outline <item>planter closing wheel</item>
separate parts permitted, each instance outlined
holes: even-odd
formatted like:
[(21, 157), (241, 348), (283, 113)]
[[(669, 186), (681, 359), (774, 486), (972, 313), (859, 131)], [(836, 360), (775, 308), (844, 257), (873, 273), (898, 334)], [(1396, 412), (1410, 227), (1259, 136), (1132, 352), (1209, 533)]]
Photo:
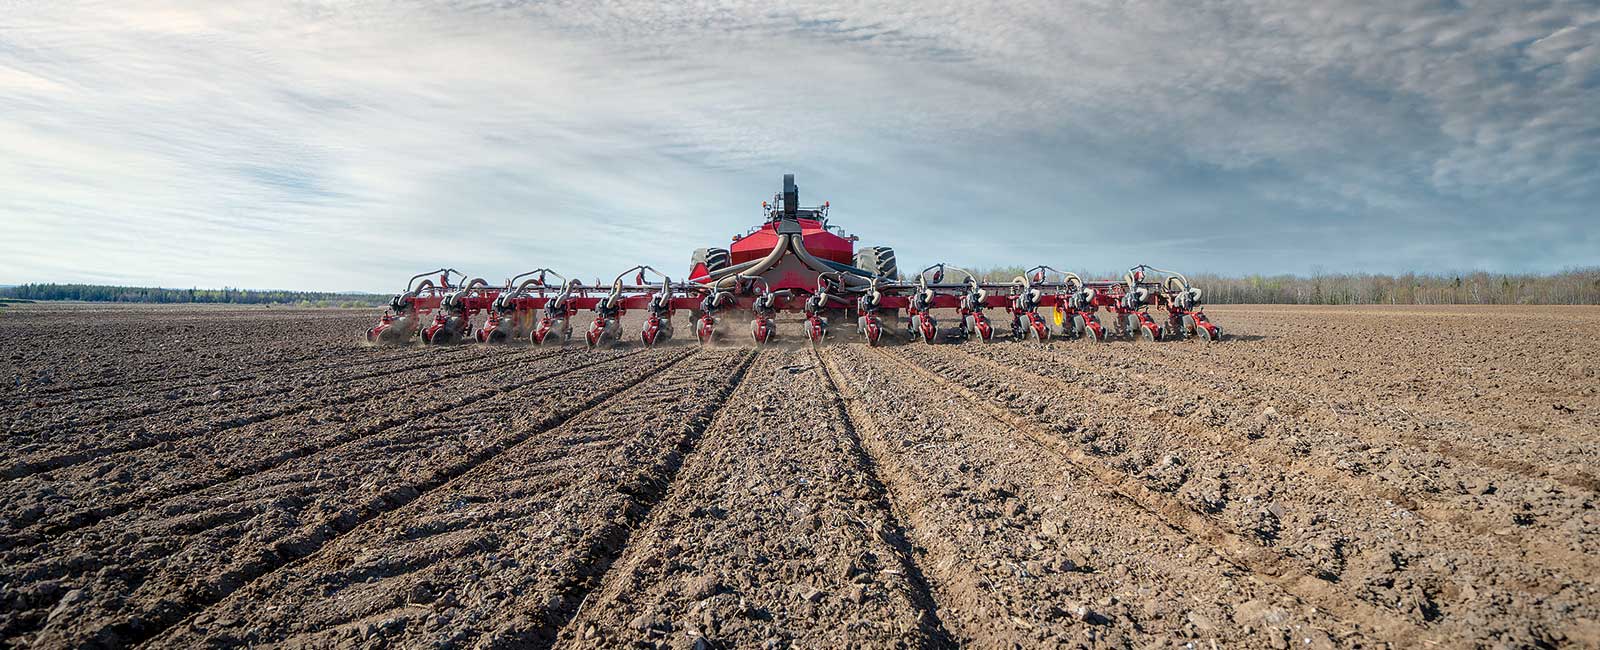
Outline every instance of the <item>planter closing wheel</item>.
[(1095, 343), (1103, 342), (1104, 338), (1104, 331), (1090, 324), (1084, 315), (1074, 315), (1072, 322), (1072, 326), (1077, 334), (1084, 340)]

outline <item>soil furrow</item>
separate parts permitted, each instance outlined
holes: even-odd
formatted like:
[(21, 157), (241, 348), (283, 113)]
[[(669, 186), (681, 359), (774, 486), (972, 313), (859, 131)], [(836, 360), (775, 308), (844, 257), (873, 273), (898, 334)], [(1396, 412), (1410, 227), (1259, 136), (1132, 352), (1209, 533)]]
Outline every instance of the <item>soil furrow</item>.
[(5, 315), (13, 317), (0, 319), (0, 333), (10, 346), (8, 358), (0, 358), (0, 369), (9, 363), (22, 372), (0, 378), (15, 387), (4, 396), (5, 403), (23, 403), (39, 395), (66, 393), (84, 387), (102, 387), (182, 380), (202, 374), (226, 370), (242, 361), (255, 365), (294, 363), (319, 357), (335, 362), (368, 355), (376, 350), (362, 342), (360, 333), (374, 318), (372, 310), (301, 310), (168, 307), (130, 309), (101, 307), (89, 308), (34, 308)]
[(227, 647), (258, 643), (323, 646), (345, 643), (494, 647), (547, 645), (631, 534), (669, 487), (685, 456), (742, 379), (754, 356), (747, 351), (707, 350), (530, 439), (393, 512), (355, 530), (300, 563), (265, 577), (153, 641), (152, 647)]
[[(103, 456), (82, 465), (18, 479), (7, 485), (18, 496), (0, 501), (0, 518), (14, 522), (12, 530), (0, 531), (0, 549), (15, 549), (33, 545), (152, 501), (207, 488), (265, 471), (277, 465), (409, 422), (423, 422), (433, 416), (534, 385), (592, 365), (613, 362), (629, 355), (604, 351), (574, 351), (554, 357), (536, 357), (461, 379), (444, 398), (424, 400), (420, 405), (403, 404), (378, 408), (374, 418), (352, 427), (350, 408), (324, 409), (290, 421), (274, 420), (178, 449), (151, 447), (133, 452)], [(19, 561), (19, 553), (4, 553), (8, 561)]]
[[(1591, 468), (1600, 458), (1594, 447), (1593, 426), (1575, 420), (1563, 422), (1548, 416), (1526, 423), (1527, 411), (1493, 408), (1478, 414), (1458, 406), (1434, 407), (1427, 400), (1409, 399), (1402, 407), (1394, 399), (1357, 405), (1361, 394), (1375, 387), (1362, 376), (1345, 374), (1338, 370), (1318, 374), (1313, 381), (1303, 368), (1282, 373), (1268, 368), (1285, 362), (1256, 363), (1237, 359), (1226, 350), (1174, 352), (1173, 348), (1194, 346), (1146, 345), (1136, 351), (1110, 352), (1086, 346), (1075, 351), (1067, 362), (1085, 371), (1118, 369), (1122, 375), (1224, 404), (1277, 404), (1275, 411), (1296, 416), (1318, 425), (1359, 432), (1364, 440), (1390, 439), (1417, 449), (1499, 470), (1536, 478), (1551, 478), (1567, 485), (1591, 491), (1600, 490), (1600, 480)], [(1227, 367), (1236, 364), (1243, 366), (1242, 370)]]
[(767, 351), (702, 439), (667, 492), (594, 591), (585, 595), (582, 611), (561, 632), (559, 645), (566, 647), (615, 647), (665, 643), (708, 644), (714, 647), (955, 647), (937, 617), (936, 608), (870, 465), (852, 434), (814, 352)]
[(637, 349), (641, 310), (625, 316), (626, 349), (543, 351), (516, 346), (370, 347), (360, 338), (379, 310), (37, 305), (0, 309), (0, 432), (0, 647), (732, 647), (1073, 648), (1600, 647), (1600, 398), (1600, 311), (1593, 307), (1370, 307), (1218, 306), (1207, 310), (1231, 335), (1223, 342), (914, 345), (740, 348), (747, 332), (729, 347)]
[[(415, 349), (395, 347), (389, 348), (372, 348), (372, 352), (354, 355), (344, 354), (331, 358), (324, 352), (278, 363), (257, 363), (235, 368), (181, 377), (155, 378), (147, 380), (108, 383), (97, 387), (103, 394), (86, 395), (76, 391), (67, 397), (53, 400), (37, 399), (24, 400), (31, 408), (53, 408), (94, 404), (105, 401), (160, 397), (172, 392), (194, 394), (186, 389), (205, 388), (205, 393), (213, 392), (217, 388), (260, 379), (289, 380), (298, 375), (318, 374), (411, 359), (423, 354), (435, 356), (458, 355), (468, 353), (493, 354), (482, 346), (464, 345), (448, 347)], [(160, 384), (143, 388), (134, 388), (140, 384)]]
[[(269, 471), (127, 513), (55, 540), (61, 554), (0, 569), (5, 600), (17, 605), (0, 620), (0, 633), (46, 647), (131, 644), (150, 638), (255, 580), (315, 551), (364, 523), (402, 506), (529, 438), (587, 410), (604, 407), (604, 400), (692, 356), (690, 349), (646, 350), (624, 367), (594, 366), (573, 372), (554, 390), (541, 385), (520, 389), (516, 401), (478, 400), (454, 412), (398, 427), (280, 465)], [(251, 513), (232, 524), (213, 526), (213, 520)]]
[[(1242, 313), (1248, 328), (1266, 335), (1257, 343), (1217, 361), (1224, 368), (1250, 367), (1274, 375), (1308, 374), (1354, 387), (1390, 389), (1454, 405), (1446, 413), (1489, 415), (1522, 411), (1528, 415), (1551, 415), (1550, 411), (1523, 411), (1527, 399), (1586, 395), (1574, 381), (1594, 377), (1595, 365), (1582, 355), (1588, 343), (1600, 337), (1600, 319), (1592, 308), (1520, 309), (1509, 312), (1483, 308), (1466, 312), (1426, 311), (1385, 315), (1380, 309), (1366, 313), (1367, 318), (1349, 318), (1353, 313), (1313, 309), (1250, 310)], [(1161, 355), (1208, 357), (1202, 350), (1184, 347), (1162, 348)], [(1322, 369), (1292, 362), (1297, 356), (1307, 360), (1335, 359), (1339, 366)], [(1332, 344), (1306, 355), (1306, 343)], [(1521, 372), (1519, 366), (1532, 363), (1544, 372)]]
[[(58, 387), (51, 389), (40, 389), (6, 397), (6, 403), (27, 403), (35, 407), (49, 407), (123, 397), (132, 389), (149, 384), (163, 384), (150, 392), (158, 392), (206, 385), (214, 378), (227, 372), (227, 368), (166, 376), (135, 379), (109, 379)], [(236, 369), (243, 370), (254, 370), (265, 367), (280, 367), (284, 365), (313, 368), (328, 362), (329, 356), (327, 352), (320, 351), (315, 353), (284, 359), (257, 362)], [(339, 363), (359, 363), (359, 360), (340, 359)], [(53, 401), (49, 399), (65, 394), (70, 397)], [(101, 395), (83, 395), (91, 391), (101, 391)], [(253, 373), (242, 378), (255, 377)], [(349, 353), (340, 353), (347, 358)]]
[(922, 550), (946, 623), (958, 637), (982, 647), (1093, 645), (1097, 647), (1139, 647), (1173, 643), (1202, 647), (1208, 642), (1257, 646), (1317, 642), (1367, 645), (1367, 636), (1387, 630), (1391, 623), (1357, 619), (1307, 601), (1280, 578), (1250, 570), (1219, 537), (1129, 496), (1099, 472), (1019, 438), (1015, 429), (957, 388), (871, 348), (855, 346), (829, 349), (826, 359), (868, 449), (883, 471), (896, 512), (904, 512), (913, 543)]
[[(62, 395), (72, 395), (93, 390), (114, 389), (126, 389), (159, 382), (177, 382), (214, 376), (224, 370), (205, 370), (158, 377), (104, 379), (44, 388), (34, 388), (25, 392), (7, 395), (4, 399), (6, 403), (29, 401), (46, 405), (65, 402), (38, 402), (42, 399)], [(279, 359), (268, 362), (262, 362), (262, 365), (291, 364), (326, 359), (326, 352), (317, 352), (287, 359)], [(108, 390), (104, 392), (109, 396), (120, 396), (121, 390)], [(45, 386), (54, 385), (57, 380), (51, 378)]]
[[(1395, 639), (1411, 628), (1460, 634), (1462, 625), (1533, 643), (1565, 634), (1556, 612), (1594, 605), (1586, 584), (1572, 575), (1587, 563), (1583, 549), (1544, 548), (1546, 557), (1566, 559), (1562, 566), (1540, 568), (1525, 561), (1515, 541), (1432, 533), (1411, 511), (1391, 502), (1357, 497), (1299, 474), (1283, 472), (1280, 464), (1257, 461), (1179, 433), (1158, 421), (1121, 412), (1100, 414), (1093, 405), (1046, 394), (976, 370), (952, 350), (908, 346), (883, 356), (967, 396), (1032, 439), (1091, 469), (1134, 499), (1191, 531), (1225, 543), (1235, 560), (1265, 575), (1280, 576), (1278, 584), (1345, 618), (1389, 630), (1383, 637)], [(1498, 599), (1461, 598), (1463, 585)], [(1050, 411), (1064, 402), (1072, 405), (1066, 413)], [(1518, 617), (1528, 615), (1540, 622), (1532, 625)], [(1505, 602), (1518, 602), (1513, 615)]]
[(21, 455), (0, 470), (0, 476), (13, 479), (93, 461), (103, 456), (137, 450), (205, 435), (214, 435), (254, 424), (301, 414), (317, 408), (350, 406), (373, 400), (393, 399), (404, 391), (425, 387), (501, 366), (509, 362), (550, 355), (554, 351), (535, 350), (499, 358), (488, 358), (445, 362), (440, 366), (457, 368), (448, 372), (435, 372), (433, 367), (425, 366), (405, 376), (386, 377), (363, 386), (349, 387), (348, 392), (288, 402), (281, 396), (262, 396), (262, 410), (224, 413), (198, 423), (179, 414), (167, 419), (111, 428), (104, 427), (59, 441), (54, 435), (47, 441), (18, 447)]
[[(1246, 398), (1304, 404), (1309, 412), (1337, 421), (1363, 420), (1434, 449), (1475, 453), (1477, 462), (1507, 461), (1505, 467), (1547, 473), (1575, 486), (1600, 487), (1600, 481), (1590, 469), (1600, 458), (1593, 445), (1600, 423), (1595, 378), (1600, 371), (1587, 353), (1588, 343), (1600, 337), (1600, 326), (1591, 318), (1587, 327), (1564, 327), (1565, 336), (1555, 337), (1501, 314), (1475, 319), (1477, 327), (1465, 328), (1434, 314), (1399, 316), (1375, 332), (1358, 321), (1325, 323), (1291, 311), (1255, 324), (1286, 328), (1285, 334), (1251, 346), (1212, 350), (1202, 346), (1140, 346), (1140, 351), (1117, 361), (1147, 366), (1149, 374), (1170, 374), (1173, 368), (1184, 368), (1195, 380)], [(1318, 340), (1362, 342), (1308, 350), (1306, 343)], [(1107, 352), (1089, 352), (1089, 358), (1099, 362)]]
[[(439, 359), (437, 354), (427, 354), (428, 358), (419, 360), (413, 357), (385, 361), (350, 364), (342, 368), (360, 367), (364, 369), (347, 374), (340, 373), (336, 367), (316, 371), (312, 377), (288, 375), (270, 377), (257, 386), (237, 390), (226, 386), (210, 386), (204, 395), (198, 397), (188, 396), (174, 389), (157, 396), (136, 396), (105, 409), (91, 408), (64, 408), (39, 410), (43, 414), (25, 418), (30, 429), (13, 428), (11, 438), (34, 439), (43, 434), (74, 428), (81, 429), (114, 423), (122, 427), (141, 426), (145, 420), (164, 416), (168, 419), (185, 417), (192, 413), (202, 413), (240, 402), (268, 400), (284, 392), (310, 390), (330, 386), (344, 388), (359, 380), (414, 371), (446, 368), (463, 364), (497, 360), (497, 356), (491, 353), (460, 358)], [(532, 354), (536, 356), (549, 350), (536, 350)], [(375, 364), (394, 367), (370, 368)]]
[[(1129, 422), (1159, 430), (1167, 438), (1185, 441), (1172, 449), (1216, 447), (1254, 459), (1263, 467), (1291, 468), (1296, 475), (1329, 484), (1324, 488), (1352, 496), (1366, 495), (1370, 510), (1380, 511), (1395, 502), (1425, 520), (1435, 538), (1449, 542), (1476, 535), (1493, 556), (1517, 562), (1531, 561), (1543, 570), (1600, 572), (1600, 563), (1587, 549), (1528, 545), (1524, 540), (1559, 534), (1563, 527), (1592, 508), (1593, 498), (1582, 491), (1564, 495), (1545, 484), (1487, 467), (1452, 463), (1450, 459), (1370, 437), (1332, 431), (1284, 414), (1271, 413), (1247, 418), (1229, 404), (1198, 398), (1179, 389), (1151, 388), (1153, 382), (1136, 375), (1133, 381), (1119, 380), (1117, 371), (1088, 372), (1078, 367), (1060, 351), (1010, 347), (998, 349), (960, 347), (960, 363), (978, 363), (989, 370), (982, 375), (1026, 388), (1029, 393), (1058, 395), (1056, 401), (1082, 409), (1088, 423), (1107, 427), (1127, 426)], [(1498, 485), (1492, 496), (1461, 489), (1468, 485)], [(1149, 405), (1131, 420), (1125, 406), (1131, 402)], [(922, 351), (907, 351), (921, 359)]]

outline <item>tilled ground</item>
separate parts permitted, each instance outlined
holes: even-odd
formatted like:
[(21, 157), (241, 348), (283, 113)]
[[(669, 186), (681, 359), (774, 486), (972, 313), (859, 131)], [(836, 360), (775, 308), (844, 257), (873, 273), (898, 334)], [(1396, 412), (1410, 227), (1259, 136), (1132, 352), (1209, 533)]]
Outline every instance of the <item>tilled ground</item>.
[(1592, 647), (1600, 644), (1600, 470), (1600, 312), (1592, 308), (1363, 308), (1215, 307), (1211, 313), (1231, 336), (1220, 344), (1127, 342), (864, 347), (847, 336), (824, 347), (708, 348), (369, 347), (359, 341), (371, 311), (37, 305), (0, 310), (1, 395), (0, 638), (14, 647), (783, 647)]

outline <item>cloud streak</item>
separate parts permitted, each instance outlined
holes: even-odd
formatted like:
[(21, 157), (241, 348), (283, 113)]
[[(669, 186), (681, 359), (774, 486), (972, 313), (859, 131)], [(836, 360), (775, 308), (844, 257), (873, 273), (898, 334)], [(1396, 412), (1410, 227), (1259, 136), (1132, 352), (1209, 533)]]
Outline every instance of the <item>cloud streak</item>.
[(1591, 3), (1304, 3), (1135, 1), (982, 5), (975, 3), (471, 3), (26, 3), (0, 26), (0, 210), (10, 234), (0, 246), (0, 282), (80, 280), (150, 284), (383, 290), (417, 270), (445, 264), (497, 279), (534, 266), (555, 266), (589, 278), (641, 262), (682, 268), (692, 247), (717, 244), (754, 223), (780, 172), (797, 171), (807, 198), (834, 200), (836, 221), (874, 243), (894, 244), (907, 262), (1014, 263), (1108, 270), (1141, 262), (1219, 272), (1305, 272), (1311, 269), (1544, 270), (1598, 262), (1593, 210), (1600, 188), (1600, 11)]

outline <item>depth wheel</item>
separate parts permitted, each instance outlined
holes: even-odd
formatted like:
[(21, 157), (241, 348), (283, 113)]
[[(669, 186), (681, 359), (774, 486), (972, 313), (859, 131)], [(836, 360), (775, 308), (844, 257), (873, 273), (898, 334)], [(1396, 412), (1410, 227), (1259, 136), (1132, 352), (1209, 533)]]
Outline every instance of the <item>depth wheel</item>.
[(420, 333), (414, 330), (407, 334), (406, 330), (395, 326), (391, 326), (378, 333), (376, 337), (372, 337), (369, 333), (369, 341), (379, 345), (402, 344), (408, 342), (408, 340), (416, 340)]

